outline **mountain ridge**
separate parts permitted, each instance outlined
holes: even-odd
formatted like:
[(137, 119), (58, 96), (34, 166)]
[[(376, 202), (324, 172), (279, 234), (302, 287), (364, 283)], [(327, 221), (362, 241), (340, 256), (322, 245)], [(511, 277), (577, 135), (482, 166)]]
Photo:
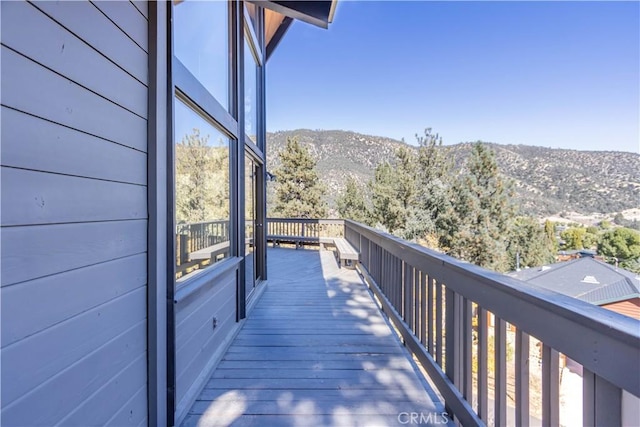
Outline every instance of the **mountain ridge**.
[[(521, 144), (500, 144), (485, 142), (495, 152), (500, 171), (504, 176), (513, 180), (517, 200), (523, 211), (536, 216), (541, 216), (569, 211), (587, 213), (610, 213), (640, 207), (640, 154), (609, 150), (605, 151), (581, 150), (532, 146)], [(284, 147), (287, 137), (297, 137), (300, 143), (309, 149), (318, 162), (317, 168), (322, 180), (327, 184), (330, 207), (343, 189), (346, 176), (351, 176), (362, 186), (373, 177), (373, 172), (377, 164), (383, 161), (392, 161), (396, 150), (401, 147), (417, 150), (416, 146), (395, 139), (341, 130), (321, 130), (297, 129), (286, 131), (271, 132), (267, 134), (267, 167), (271, 171), (277, 167), (277, 153)], [(442, 146), (454, 159), (456, 170), (460, 170), (469, 154), (473, 141)]]

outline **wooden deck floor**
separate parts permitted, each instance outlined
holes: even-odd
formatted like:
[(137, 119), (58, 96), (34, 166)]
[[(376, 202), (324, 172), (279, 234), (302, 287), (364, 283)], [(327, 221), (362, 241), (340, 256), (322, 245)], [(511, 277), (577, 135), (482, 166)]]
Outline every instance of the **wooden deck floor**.
[(385, 321), (355, 270), (339, 269), (331, 251), (269, 249), (269, 281), (267, 289), (184, 421), (182, 426), (298, 426), (305, 427), (328, 426), (375, 426), (418, 425), (410, 422), (411, 413), (422, 414), (421, 425), (429, 425), (426, 417), (432, 417), (433, 424), (443, 425), (442, 418), (437, 417), (444, 409), (431, 390), (426, 391), (424, 381), (419, 378), (405, 351)]

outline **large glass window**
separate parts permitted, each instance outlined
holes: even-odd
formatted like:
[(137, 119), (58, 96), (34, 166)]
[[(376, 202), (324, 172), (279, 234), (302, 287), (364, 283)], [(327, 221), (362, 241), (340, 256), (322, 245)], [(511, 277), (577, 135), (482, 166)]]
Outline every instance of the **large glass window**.
[(251, 47), (247, 40), (248, 34), (245, 34), (244, 49), (244, 101), (245, 123), (245, 133), (248, 138), (257, 144), (258, 122), (258, 98), (257, 94), (258, 90), (258, 66)]
[(225, 109), (229, 109), (230, 80), (229, 29), (229, 6), (227, 1), (196, 1), (188, 0), (179, 2), (174, 0), (174, 47), (175, 55), (180, 61)]
[(176, 227), (176, 279), (180, 282), (196, 274), (204, 268), (228, 257), (230, 253), (230, 163), (229, 159), (230, 139), (202, 114), (184, 102), (179, 98), (175, 98), (175, 205)]

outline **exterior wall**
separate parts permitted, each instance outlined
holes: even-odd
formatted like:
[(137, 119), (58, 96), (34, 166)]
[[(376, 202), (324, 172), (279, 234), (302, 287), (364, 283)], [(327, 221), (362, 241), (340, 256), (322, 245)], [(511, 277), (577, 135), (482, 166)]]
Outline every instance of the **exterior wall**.
[[(173, 330), (175, 343), (174, 359), (169, 362), (175, 373), (168, 381), (175, 381), (174, 410), (175, 422), (178, 426), (209, 379), (211, 373), (240, 327), (245, 313), (245, 264), (243, 260), (245, 253), (245, 153), (249, 151), (256, 160), (264, 163), (264, 153), (261, 148), (264, 144), (264, 67), (256, 75), (256, 105), (252, 106), (257, 112), (257, 145), (245, 135), (245, 122), (244, 61), (245, 37), (249, 37), (258, 52), (260, 65), (264, 66), (264, 44), (261, 37), (256, 40), (252, 37), (253, 27), (241, 1), (229, 1), (228, 39), (231, 43), (221, 43), (222, 49), (226, 47), (229, 51), (231, 79), (228, 90), (230, 108), (223, 107), (225, 100), (215, 98), (221, 94), (214, 94), (181, 61), (181, 52), (173, 52), (172, 84), (176, 93), (174, 100), (174, 111), (180, 99), (188, 98), (188, 108), (198, 108), (201, 117), (230, 138), (230, 246), (229, 257), (214, 264), (181, 281), (175, 288), (174, 303), (175, 322)], [(172, 20), (174, 40), (179, 37), (178, 32), (184, 29), (177, 18)], [(185, 127), (185, 123), (178, 123), (179, 118), (174, 115), (174, 140), (182, 137), (175, 132)], [(178, 16), (178, 8), (189, 3), (173, 3), (172, 13)], [(262, 19), (258, 12), (258, 28), (262, 28)], [(265, 248), (264, 239), (258, 239)]]
[(236, 265), (228, 270), (208, 280), (194, 292), (178, 299), (176, 305), (176, 420), (179, 421), (184, 417), (208, 379), (211, 372), (239, 328), (236, 318), (236, 300), (238, 272), (236, 260), (228, 260)]
[(622, 301), (610, 304), (604, 305), (602, 307), (616, 312), (636, 319), (640, 320), (640, 298), (634, 298), (624, 301)]
[(147, 176), (148, 23), (146, 3), (116, 2), (1, 2), (2, 59), (2, 212), (1, 345), (2, 371), (2, 425), (147, 425)]

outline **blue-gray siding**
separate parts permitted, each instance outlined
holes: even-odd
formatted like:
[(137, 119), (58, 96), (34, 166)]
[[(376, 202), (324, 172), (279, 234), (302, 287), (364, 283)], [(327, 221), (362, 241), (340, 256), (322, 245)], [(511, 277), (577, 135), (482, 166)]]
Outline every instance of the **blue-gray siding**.
[[(189, 408), (208, 379), (216, 361), (221, 355), (237, 327), (236, 318), (236, 292), (237, 270), (232, 268), (229, 272), (217, 278), (201, 288), (196, 294), (177, 303), (176, 308), (176, 377), (177, 381), (176, 394), (178, 420), (185, 416)], [(213, 317), (217, 318), (217, 327), (213, 328)]]
[(2, 261), (1, 293), (2, 425), (146, 425), (147, 419), (147, 123), (148, 73), (147, 6), (145, 2), (2, 2), (2, 98), (1, 217)]

